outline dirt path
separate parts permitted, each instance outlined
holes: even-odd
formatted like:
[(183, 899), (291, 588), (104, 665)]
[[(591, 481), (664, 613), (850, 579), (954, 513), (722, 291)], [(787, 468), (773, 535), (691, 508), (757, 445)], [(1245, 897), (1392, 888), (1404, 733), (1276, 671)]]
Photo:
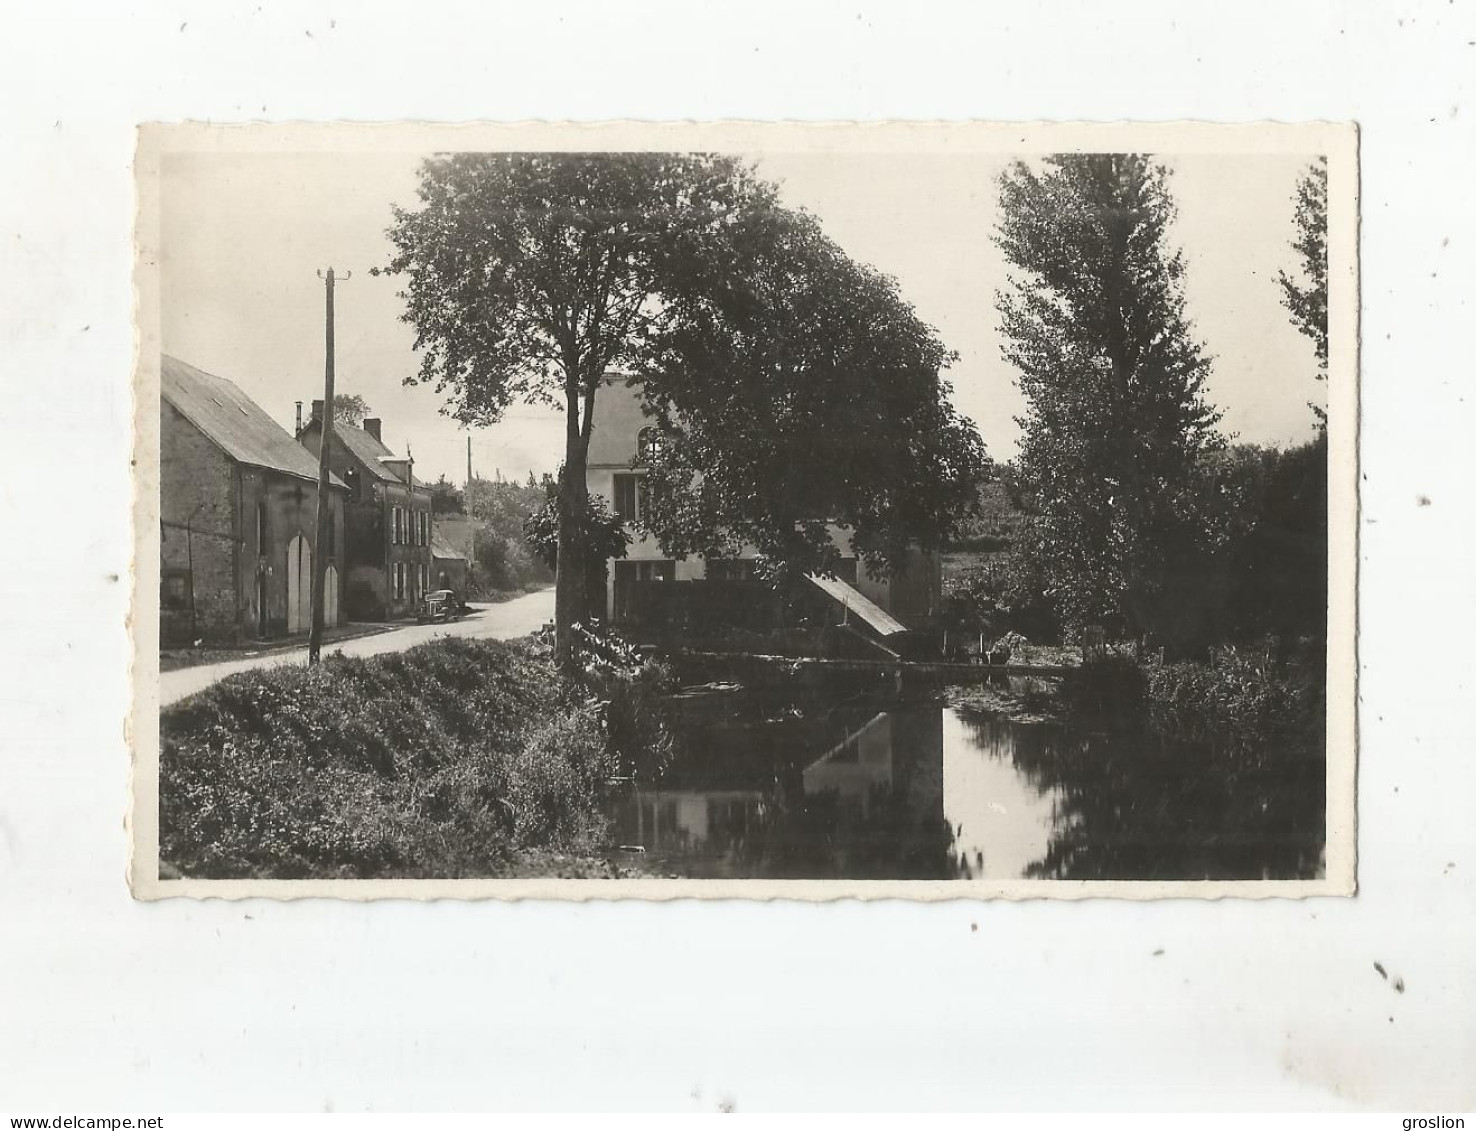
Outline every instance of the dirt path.
[[(367, 656), (406, 649), (442, 636), (493, 639), (508, 639), (528, 635), (553, 618), (554, 592), (549, 588), (497, 604), (472, 606), (472, 611), (461, 619), (449, 624), (416, 625), (412, 624), (383, 633), (325, 645), (324, 654), (340, 653), (346, 656)], [(224, 677), (239, 672), (289, 663), (302, 664), (306, 662), (306, 643), (302, 647), (269, 655), (187, 668), (161, 673), (159, 677), (159, 705), (163, 707), (206, 688)]]

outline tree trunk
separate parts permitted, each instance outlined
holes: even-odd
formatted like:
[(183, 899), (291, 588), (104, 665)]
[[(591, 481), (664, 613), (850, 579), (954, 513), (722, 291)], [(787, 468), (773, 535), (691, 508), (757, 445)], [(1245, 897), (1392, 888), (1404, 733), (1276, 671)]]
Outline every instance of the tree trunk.
[(587, 492), (586, 475), (586, 448), (576, 426), (571, 429), (558, 490), (558, 518), (555, 590), (555, 659), (561, 667), (569, 666), (573, 653), (573, 627), (586, 619), (588, 610), (586, 590), (587, 563), (581, 519), (586, 507)]

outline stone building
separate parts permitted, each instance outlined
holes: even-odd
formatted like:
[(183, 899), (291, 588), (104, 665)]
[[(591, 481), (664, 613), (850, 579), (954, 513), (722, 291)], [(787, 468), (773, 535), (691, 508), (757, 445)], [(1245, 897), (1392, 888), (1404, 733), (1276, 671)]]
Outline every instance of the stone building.
[[(161, 531), (161, 642), (170, 645), (275, 637), (309, 630), (311, 619), (312, 562), (316, 547), (316, 462), (290, 435), (232, 382), (165, 355), (161, 360), (160, 497)], [(331, 520), (325, 588), (325, 623), (331, 627), (340, 620), (339, 583), (346, 487), (337, 477), (331, 478)]]
[[(356, 620), (391, 620), (414, 615), (424, 594), (435, 588), (431, 545), (432, 499), (431, 488), (414, 477), (411, 458), (396, 456), (382, 441), (382, 419), (368, 418), (361, 427), (334, 423), (329, 466), (349, 489), (345, 510), (345, 563), (344, 604), (347, 615)], [(321, 442), (323, 402), (315, 399), (310, 420), (299, 432), (300, 445), (316, 460)]]

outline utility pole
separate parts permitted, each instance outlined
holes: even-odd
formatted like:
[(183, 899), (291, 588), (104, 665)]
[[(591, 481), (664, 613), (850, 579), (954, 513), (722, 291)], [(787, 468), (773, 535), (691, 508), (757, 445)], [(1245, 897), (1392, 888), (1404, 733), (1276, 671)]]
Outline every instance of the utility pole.
[(332, 520), (329, 491), (331, 445), (334, 421), (334, 355), (334, 303), (335, 273), (331, 266), (324, 275), (320, 270), (319, 277), (324, 279), (326, 288), (325, 359), (325, 384), (324, 409), (320, 423), (319, 470), (316, 503), (316, 534), (313, 562), (311, 625), (308, 646), (308, 663), (313, 664), (319, 662), (325, 616), (325, 591), (327, 563), (326, 549), (329, 544)]
[[(410, 524), (410, 535), (408, 542), (413, 547), (419, 547), (419, 516), (414, 507), (413, 451), (407, 439), (406, 446), (406, 492), (407, 502), (406, 511)], [(419, 549), (411, 561), (412, 576), (409, 586), (413, 601), (417, 602), (425, 597), (423, 591), (419, 591)]]
[(467, 437), (467, 472), (466, 481), (467, 489), (470, 489), (472, 482), (472, 442), (469, 434)]

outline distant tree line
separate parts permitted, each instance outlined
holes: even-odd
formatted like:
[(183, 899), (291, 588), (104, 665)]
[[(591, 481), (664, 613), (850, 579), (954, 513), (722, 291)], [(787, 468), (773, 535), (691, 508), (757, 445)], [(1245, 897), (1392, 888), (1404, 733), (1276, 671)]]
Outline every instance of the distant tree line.
[(475, 478), (463, 490), (443, 478), (432, 485), (432, 507), (437, 514), (465, 514), (472, 522), (472, 560), (469, 575), (470, 594), (474, 599), (549, 583), (554, 576), (525, 532), (525, 523), (545, 506), (553, 479), (546, 474), (540, 480), (531, 471), (525, 481)]

